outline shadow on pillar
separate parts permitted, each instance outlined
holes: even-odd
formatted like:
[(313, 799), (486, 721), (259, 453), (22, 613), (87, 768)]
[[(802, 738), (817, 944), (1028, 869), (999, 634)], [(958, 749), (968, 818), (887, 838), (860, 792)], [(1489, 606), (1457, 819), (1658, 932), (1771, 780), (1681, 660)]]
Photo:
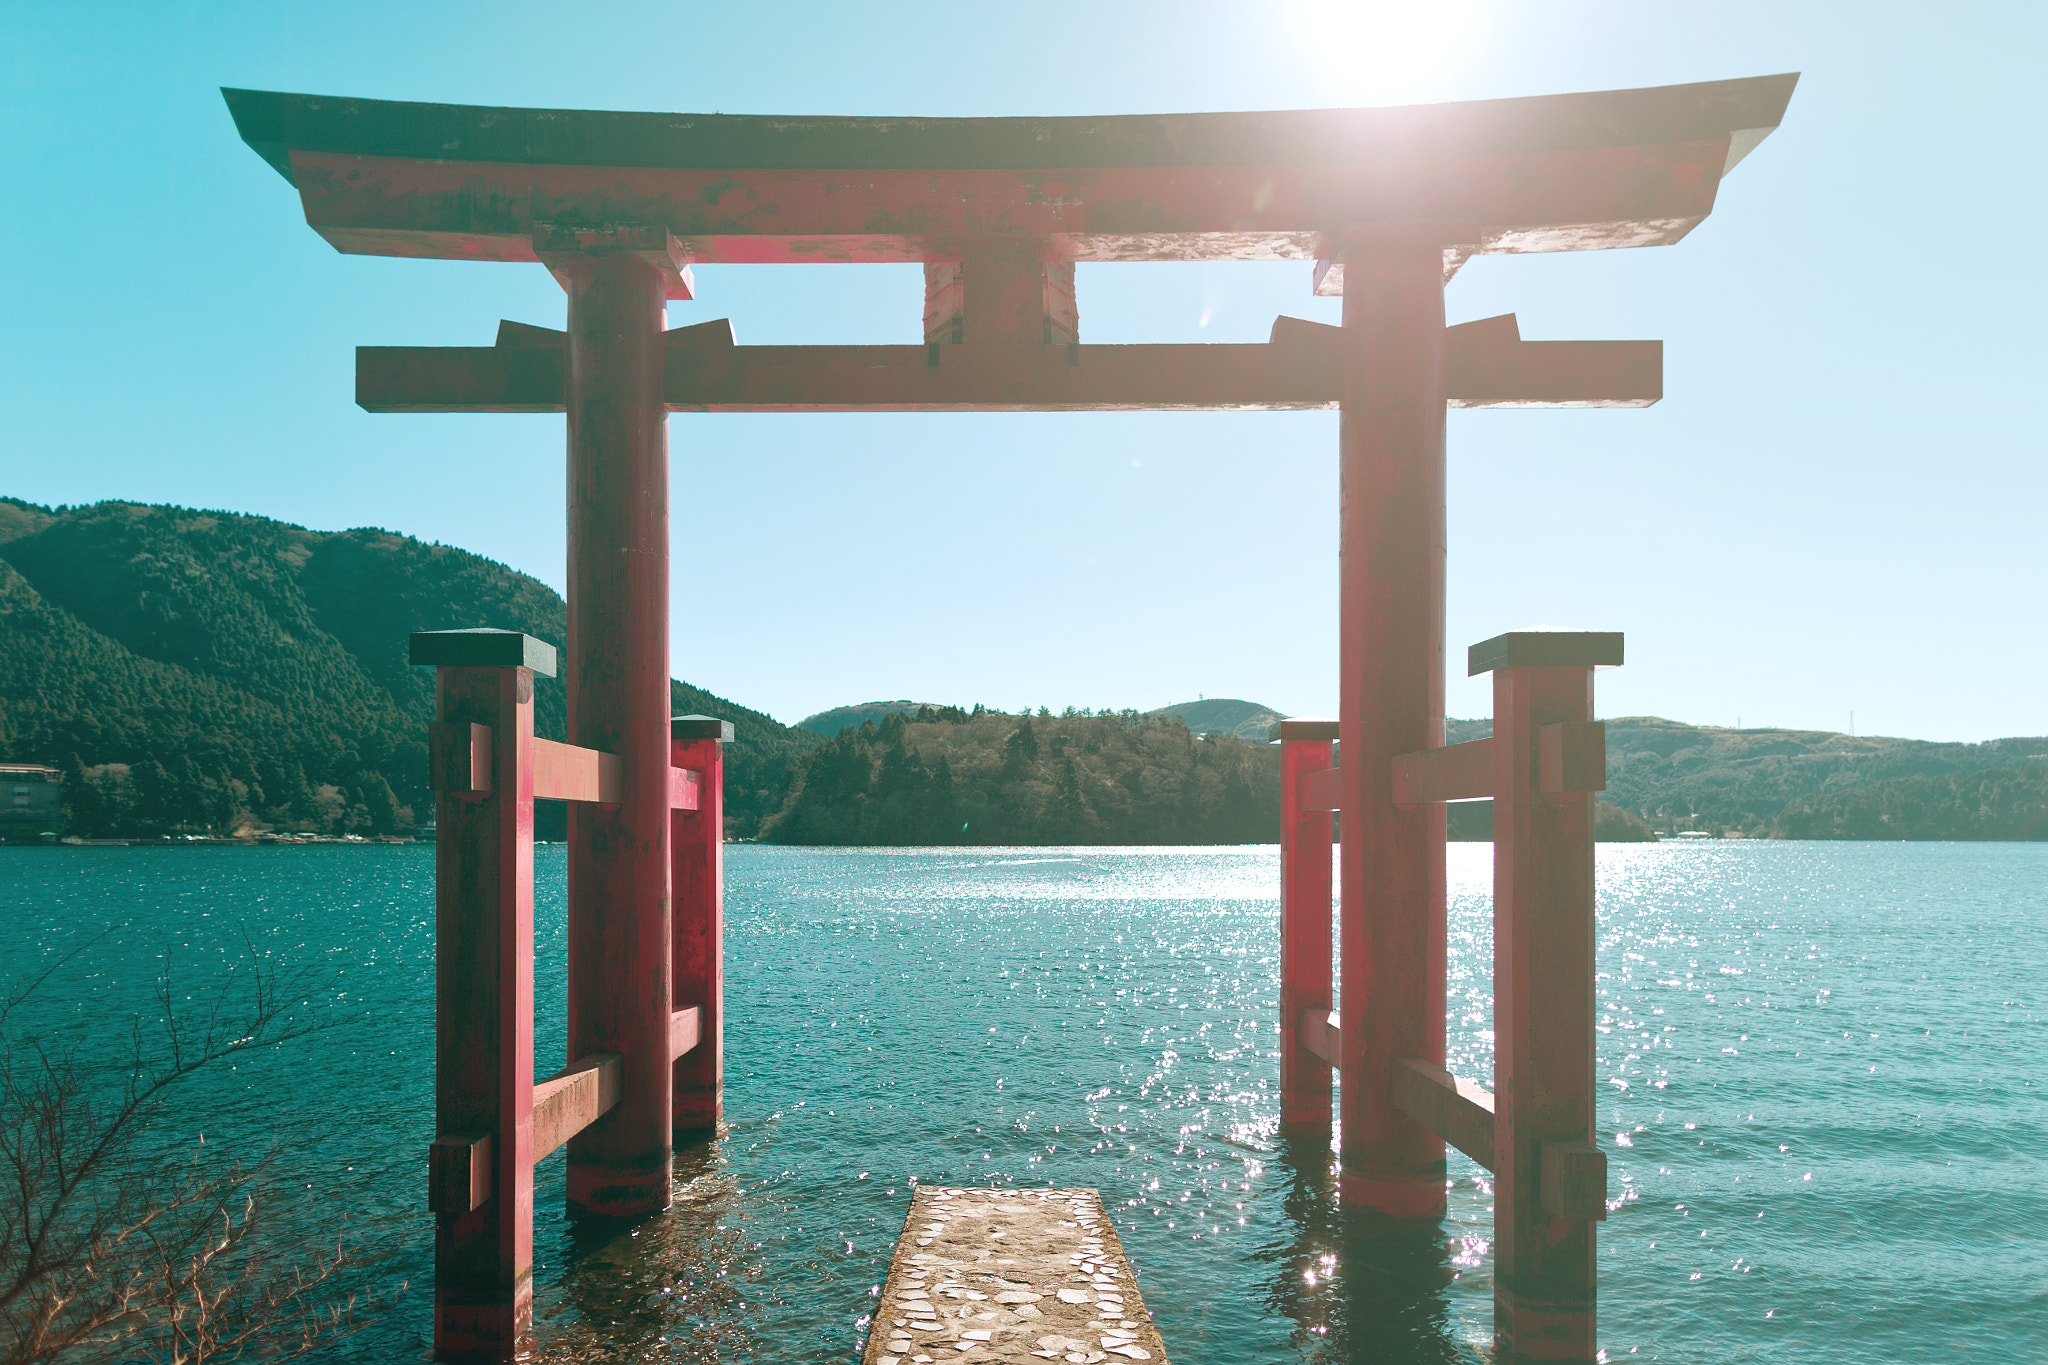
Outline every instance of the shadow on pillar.
[(1287, 1181), (1282, 1204), (1289, 1240), (1266, 1253), (1276, 1267), (1266, 1299), (1268, 1311), (1287, 1315), (1297, 1325), (1291, 1340), (1305, 1360), (1345, 1365), (1479, 1365), (1481, 1354), (1456, 1335), (1448, 1288), (1455, 1273), (1444, 1227), (1392, 1219), (1369, 1209), (1344, 1209), (1339, 1202), (1334, 1153), (1328, 1140), (1318, 1135), (1282, 1137), (1273, 1164)]
[(730, 1215), (741, 1188), (726, 1172), (716, 1141), (704, 1140), (675, 1146), (674, 1204), (660, 1215), (635, 1219), (581, 1218), (568, 1221), (556, 1254), (562, 1257), (560, 1278), (536, 1309), (536, 1362), (658, 1359), (712, 1362), (760, 1356), (764, 1348), (760, 1338), (760, 1262)]

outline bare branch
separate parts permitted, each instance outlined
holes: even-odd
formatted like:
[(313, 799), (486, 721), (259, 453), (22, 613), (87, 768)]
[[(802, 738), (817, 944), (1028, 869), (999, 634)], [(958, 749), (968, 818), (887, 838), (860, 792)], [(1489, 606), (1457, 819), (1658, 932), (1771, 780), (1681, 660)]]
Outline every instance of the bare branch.
[[(320, 1014), (293, 1014), (292, 1001), (310, 1001), (328, 988), (311, 973), (269, 964), (245, 934), (246, 965), (196, 1007), (180, 1009), (169, 951), (156, 989), (159, 1017), (155, 1041), (139, 1019), (131, 1024), (127, 1064), (117, 1084), (93, 1083), (108, 1068), (85, 1069), (74, 1052), (52, 1053), (16, 1028), (0, 1033), (0, 1365), (78, 1358), (194, 1362), (259, 1353), (266, 1359), (289, 1359), (355, 1330), (365, 1308), (381, 1303), (351, 1283), (376, 1259), (340, 1246), (279, 1270), (278, 1244), (257, 1239), (253, 1187), (258, 1174), (195, 1149), (184, 1164), (161, 1161), (150, 1126), (174, 1086), (227, 1057), (297, 1039), (326, 1025)], [(0, 1003), (0, 1024), (59, 968), (97, 940), (90, 940), (54, 962)]]

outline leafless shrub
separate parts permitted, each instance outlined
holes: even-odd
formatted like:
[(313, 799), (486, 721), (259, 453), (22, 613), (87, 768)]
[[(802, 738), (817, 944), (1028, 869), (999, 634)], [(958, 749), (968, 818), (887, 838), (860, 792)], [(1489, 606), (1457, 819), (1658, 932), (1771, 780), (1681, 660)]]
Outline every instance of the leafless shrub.
[(292, 1359), (356, 1331), (376, 1302), (359, 1287), (372, 1257), (341, 1244), (309, 1253), (263, 1235), (258, 1193), (264, 1171), (212, 1156), (203, 1142), (180, 1157), (156, 1124), (182, 1082), (223, 1060), (304, 1037), (323, 1023), (305, 1004), (324, 988), (305, 972), (278, 969), (250, 947), (238, 990), (213, 989), (195, 1009), (178, 1004), (169, 965), (158, 982), (156, 1027), (136, 1021), (129, 1034), (125, 1080), (109, 1085), (106, 1067), (82, 1066), (75, 1049), (52, 1050), (20, 1024), (20, 1007), (69, 957), (59, 959), (0, 1003), (0, 1365), (53, 1361), (140, 1360), (185, 1365), (252, 1357)]

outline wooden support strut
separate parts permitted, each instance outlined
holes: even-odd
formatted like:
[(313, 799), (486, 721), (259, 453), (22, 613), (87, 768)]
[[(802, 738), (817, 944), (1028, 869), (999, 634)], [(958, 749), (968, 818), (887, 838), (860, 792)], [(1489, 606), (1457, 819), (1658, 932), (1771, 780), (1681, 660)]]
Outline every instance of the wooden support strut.
[[(533, 674), (554, 671), (554, 649), (514, 631), (425, 632), (411, 637), (411, 662), (436, 666), (440, 716), (430, 730), (430, 759), (441, 833), (436, 846), (436, 956), (437, 968), (436, 1136), (428, 1151), (428, 1204), (436, 1219), (435, 1351), (441, 1358), (512, 1359), (530, 1338), (533, 1166), (631, 1101), (634, 1083), (624, 1054), (594, 1048), (554, 1076), (533, 1080), (532, 801), (554, 798), (599, 810), (622, 799), (624, 763), (611, 753), (533, 737)], [(695, 832), (694, 857), (708, 839), (715, 868), (723, 786), (719, 742), (732, 736), (729, 723), (678, 717), (674, 755), (696, 766), (668, 765), (664, 793), (670, 820)], [(664, 1075), (696, 1075), (707, 1055), (717, 1077), (717, 979), (683, 975), (690, 990), (661, 1013), (657, 1056)], [(718, 960), (715, 875), (711, 915), (692, 915), (688, 961)]]
[(1591, 717), (1593, 668), (1622, 662), (1622, 638), (1614, 633), (1531, 631), (1500, 636), (1471, 648), (1469, 671), (1494, 673), (1495, 884), (1494, 888), (1495, 1092), (1501, 1097), (1494, 1123), (1496, 1353), (1502, 1360), (1591, 1361), (1596, 1353), (1595, 1226), (1606, 1210), (1605, 1158), (1594, 1143), (1596, 1013), (1593, 814), (1591, 793), (1604, 786), (1604, 730)]
[(1329, 1020), (1333, 1001), (1332, 926), (1332, 808), (1307, 795), (1310, 778), (1333, 775), (1329, 767), (1337, 725), (1334, 721), (1293, 717), (1277, 726), (1282, 751), (1281, 896), (1282, 941), (1281, 948), (1281, 1122), (1289, 1131), (1327, 1136), (1331, 1127), (1333, 1073), (1343, 1065), (1340, 1047), (1327, 1026), (1316, 1032), (1308, 1020)]
[(1343, 1064), (1342, 1049), (1342, 1021), (1338, 1012), (1326, 1009), (1304, 1008), (1296, 1018), (1296, 1039), (1300, 1047), (1330, 1067), (1341, 1070)]
[[(617, 755), (537, 738), (532, 741), (534, 798), (615, 806), (620, 801), (623, 784), (623, 763)], [(469, 795), (487, 795), (491, 789), (493, 731), (482, 724), (435, 723), (430, 726), (431, 785), (434, 790)], [(704, 783), (702, 772), (673, 766), (669, 776), (669, 805), (671, 810), (694, 811), (700, 808)]]
[(668, 831), (673, 910), (671, 981), (675, 1002), (693, 1002), (671, 1016), (671, 1119), (674, 1132), (696, 1136), (717, 1131), (722, 1121), (722, 947), (723, 751), (735, 734), (731, 723), (698, 714), (670, 718), (670, 759), (673, 773), (697, 778), (695, 801), (673, 801)]
[(552, 672), (553, 649), (516, 632), (454, 631), (412, 636), (411, 662), (436, 666), (437, 719), (430, 734), (438, 830), (435, 852), (436, 1018), (435, 1141), (429, 1149), (429, 1205), (436, 1215), (434, 1337), (436, 1353), (445, 1357), (511, 1359), (525, 1347), (531, 1332), (534, 1117), (533, 1048), (533, 704), (535, 671)]
[[(532, 1159), (536, 1164), (617, 1104), (620, 1090), (621, 1059), (614, 1053), (598, 1053), (570, 1065), (554, 1075), (534, 1083), (532, 1111)], [(493, 1138), (492, 1134), (442, 1134), (430, 1147), (430, 1211), (464, 1214), (482, 1207), (492, 1195)], [(695, 1005), (673, 1011), (670, 1020), (670, 1048), (672, 1059), (680, 1059), (696, 1049), (702, 1039), (703, 1008)]]
[(1393, 1071), (1392, 1100), (1397, 1109), (1489, 1170), (1494, 1169), (1495, 1119), (1495, 1097), (1473, 1082), (1455, 1076), (1439, 1066), (1413, 1058), (1397, 1060)]

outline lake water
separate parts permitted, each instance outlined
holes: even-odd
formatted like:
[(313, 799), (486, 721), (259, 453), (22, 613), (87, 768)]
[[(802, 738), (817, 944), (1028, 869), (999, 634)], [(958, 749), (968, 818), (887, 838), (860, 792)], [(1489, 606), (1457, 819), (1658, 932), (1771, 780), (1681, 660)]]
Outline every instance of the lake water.
[[(547, 1354), (568, 1359), (851, 1361), (915, 1182), (1089, 1185), (1103, 1192), (1175, 1365), (1474, 1360), (1489, 1355), (1491, 1194), (1483, 1171), (1452, 1152), (1450, 1212), (1438, 1233), (1407, 1239), (1333, 1208), (1328, 1149), (1276, 1139), (1277, 858), (1274, 849), (811, 850), (729, 847), (727, 1134), (679, 1156), (675, 1209), (629, 1235), (582, 1238), (561, 1217), (561, 1156), (538, 1173), (537, 1304)], [(1616, 1206), (1600, 1230), (1601, 1340), (1612, 1361), (2048, 1360), (2048, 1078), (2040, 1035), (2048, 968), (2048, 845), (1700, 843), (1600, 847), (1600, 1121)], [(0, 849), (0, 884), (13, 921), (0, 971), (16, 981), (105, 927), (97, 946), (56, 971), (22, 1017), (43, 1036), (116, 1061), (170, 954), (175, 996), (194, 996), (243, 946), (330, 973), (333, 1028), (195, 1083), (177, 1113), (187, 1139), (280, 1151), (267, 1191), (279, 1228), (346, 1226), (399, 1249), (384, 1271), (415, 1288), (343, 1353), (355, 1359), (424, 1359), (430, 1274), (423, 1156), (432, 1128), (432, 848)], [(1490, 1075), (1490, 845), (1451, 846), (1451, 1067), (1483, 1081)], [(562, 1055), (562, 848), (537, 851), (541, 1066)]]

